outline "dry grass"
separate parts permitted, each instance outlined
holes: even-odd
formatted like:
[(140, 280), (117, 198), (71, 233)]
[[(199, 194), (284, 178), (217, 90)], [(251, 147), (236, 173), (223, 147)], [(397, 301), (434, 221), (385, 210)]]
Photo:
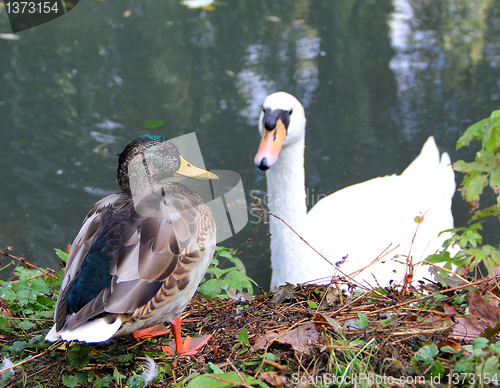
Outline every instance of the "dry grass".
[[(138, 374), (147, 354), (151, 355), (161, 370), (161, 379), (156, 386), (177, 385), (194, 373), (204, 374), (209, 361), (225, 371), (236, 371), (261, 379), (269, 384), (292, 386), (293, 374), (298, 373), (302, 376), (317, 376), (326, 373), (339, 373), (339, 368), (350, 367), (355, 374), (353, 359), (369, 361), (369, 368), (365, 371), (374, 375), (401, 377), (409, 374), (406, 369), (415, 353), (425, 344), (449, 345), (459, 349), (463, 341), (452, 335), (457, 323), (455, 317), (465, 313), (463, 306), (454, 306), (456, 314), (444, 309), (472, 289), (479, 294), (498, 297), (498, 287), (494, 279), (488, 278), (458, 287), (445, 289), (436, 285), (403, 293), (391, 288), (382, 293), (374, 292), (348, 297), (338, 295), (337, 287), (313, 286), (285, 286), (277, 293), (269, 293), (255, 298), (253, 302), (244, 304), (230, 300), (208, 300), (199, 295), (194, 296), (183, 317), (184, 334), (197, 335), (213, 334), (213, 338), (197, 356), (185, 357), (168, 356), (160, 352), (161, 345), (169, 338), (147, 340), (137, 343), (131, 338), (116, 339), (107, 344), (92, 347), (89, 364), (79, 370), (75, 369), (68, 360), (68, 347), (53, 347), (37, 353), (23, 352), (23, 363), (15, 368), (16, 374), (5, 386), (34, 386), (38, 384), (45, 387), (62, 386), (62, 376), (84, 371), (95, 377), (120, 374), (129, 377), (134, 371)], [(0, 339), (6, 347), (19, 339), (7, 336)], [(44, 332), (42, 326), (26, 334), (32, 338)], [(244, 328), (248, 334), (249, 346), (239, 337)], [(360, 316), (367, 320), (364, 325), (354, 324)], [(446, 367), (453, 368), (451, 361), (440, 359)], [(109, 386), (120, 386), (115, 378)], [(314, 323), (314, 331), (305, 327)], [(307, 328), (309, 337), (302, 337)], [(93, 382), (81, 384), (93, 387)], [(371, 343), (367, 349), (361, 345)]]

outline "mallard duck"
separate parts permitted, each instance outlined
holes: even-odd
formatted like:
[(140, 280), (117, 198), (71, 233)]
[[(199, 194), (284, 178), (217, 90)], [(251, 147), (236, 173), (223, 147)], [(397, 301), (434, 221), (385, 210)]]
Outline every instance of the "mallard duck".
[[(259, 130), (262, 137), (254, 162), (262, 170), (266, 170), (268, 191), (266, 201), (271, 212), (281, 217), (313, 247), (327, 258), (329, 263), (296, 236), (285, 223), (271, 217), (271, 238), (272, 288), (287, 282), (294, 283), (312, 282), (317, 283), (328, 283), (334, 275), (351, 274), (369, 265), (388, 247), (400, 246), (384, 258), (352, 278), (363, 285), (372, 287), (389, 285), (390, 280), (403, 280), (406, 268), (392, 259), (395, 254), (403, 256), (398, 260), (406, 264), (406, 256), (411, 255), (416, 263), (438, 250), (447, 236), (438, 234), (442, 231), (453, 227), (451, 203), (455, 188), (454, 174), (448, 153), (440, 154), (433, 138), (428, 139), (419, 155), (402, 174), (376, 178), (340, 190), (322, 199), (307, 213), (305, 188), (304, 155), (306, 117), (302, 104), (293, 96), (284, 92), (279, 92), (270, 95), (265, 99), (259, 121)], [(429, 276), (429, 271), (416, 265), (413, 275), (414, 280)], [(424, 216), (420, 226), (415, 221), (416, 216)]]
[(160, 136), (144, 135), (136, 138), (127, 144), (119, 155), (117, 177), (122, 192), (110, 195), (96, 203), (85, 219), (71, 247), (61, 288), (54, 312), (54, 325), (45, 338), (50, 341), (61, 340), (94, 343), (106, 341), (112, 337), (127, 334), (168, 321), (172, 324), (177, 353), (190, 354), (194, 352), (188, 337), (183, 343), (180, 332), (180, 316), (195, 292), (210, 263), (215, 249), (216, 237), (216, 226), (210, 209), (196, 192), (182, 184), (164, 180), (174, 176), (190, 177), (205, 180), (218, 180), (217, 175), (193, 166), (184, 159), (173, 144)]

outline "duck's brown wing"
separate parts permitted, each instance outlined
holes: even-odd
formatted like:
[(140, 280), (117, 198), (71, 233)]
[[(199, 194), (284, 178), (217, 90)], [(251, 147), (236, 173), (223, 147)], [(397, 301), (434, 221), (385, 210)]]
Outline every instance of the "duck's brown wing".
[[(119, 211), (102, 218), (103, 223), (114, 223), (113, 218), (119, 218), (119, 241), (108, 242), (113, 253), (108, 270), (110, 281), (96, 296), (75, 313), (67, 322), (69, 330), (77, 327), (90, 319), (103, 314), (130, 314), (135, 319), (146, 319), (168, 303), (190, 285), (196, 287), (208, 266), (205, 253), (208, 248), (212, 253), (215, 246), (215, 226), (210, 210), (195, 192), (181, 185), (172, 183), (135, 201), (130, 200)], [(89, 230), (93, 227), (99, 235), (91, 245), (98, 245), (106, 228), (89, 225)], [(184, 308), (193, 295), (185, 295), (177, 308)], [(72, 266), (79, 262), (85, 267), (84, 262), (75, 255)], [(88, 253), (94, 251), (90, 246)], [(128, 217), (123, 217), (124, 212)]]

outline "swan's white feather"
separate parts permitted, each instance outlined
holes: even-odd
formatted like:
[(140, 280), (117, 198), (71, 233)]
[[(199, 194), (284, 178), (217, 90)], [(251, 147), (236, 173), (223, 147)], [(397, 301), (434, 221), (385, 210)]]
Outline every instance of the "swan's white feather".
[[(344, 262), (337, 268), (326, 261), (303, 242), (281, 221), (271, 218), (271, 257), (273, 273), (271, 283), (272, 288), (287, 282), (298, 284), (305, 282), (328, 283), (333, 275), (349, 274), (366, 266), (376, 259), (388, 246), (399, 247), (384, 259), (371, 266), (355, 277), (359, 283), (372, 286), (387, 286), (391, 280), (403, 281), (406, 266), (397, 261), (404, 262), (411, 249), (412, 263), (417, 263), (441, 248), (443, 242), (448, 236), (444, 235), (438, 236), (441, 231), (453, 228), (453, 217), (451, 211), (451, 203), (455, 188), (455, 176), (448, 153), (440, 154), (433, 137), (426, 141), (419, 156), (408, 166), (402, 174), (376, 178), (344, 188), (322, 199), (307, 213), (305, 200), (304, 157), (305, 115), (302, 105), (291, 95), (281, 92), (269, 96), (263, 106), (268, 109), (293, 110), (288, 129), (288, 133), (277, 161), (267, 172), (269, 210), (282, 218), (332, 263)], [(425, 267), (417, 266), (413, 279), (431, 278)], [(415, 221), (415, 217), (424, 215), (424, 221), (419, 225)], [(398, 260), (391, 259), (396, 255), (401, 255)], [(262, 115), (259, 126), (262, 133)]]

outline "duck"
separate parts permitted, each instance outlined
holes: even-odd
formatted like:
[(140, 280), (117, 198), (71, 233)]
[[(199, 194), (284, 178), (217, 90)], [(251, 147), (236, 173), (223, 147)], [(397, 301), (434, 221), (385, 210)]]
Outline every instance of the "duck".
[(138, 338), (169, 332), (155, 327), (165, 328), (161, 323), (169, 321), (173, 330), (176, 352), (187, 355), (196, 353), (210, 338), (182, 340), (180, 316), (193, 296), (213, 257), (216, 241), (216, 225), (210, 209), (196, 192), (178, 181), (182, 179), (219, 180), (217, 175), (194, 166), (183, 158), (174, 144), (162, 136), (142, 135), (127, 143), (118, 158), (117, 179), (122, 192), (104, 197), (90, 210), (71, 246), (54, 313), (54, 325), (44, 338), (52, 342), (57, 340), (93, 343), (105, 342), (115, 337), (131, 334)]
[(454, 221), (451, 206), (456, 187), (454, 173), (449, 155), (445, 152), (441, 155), (433, 137), (429, 137), (418, 156), (401, 174), (379, 177), (344, 188), (320, 199), (308, 212), (306, 202), (304, 159), (306, 119), (304, 108), (296, 97), (285, 92), (277, 92), (266, 96), (258, 125), (261, 138), (253, 163), (261, 170), (266, 171), (267, 185), (266, 202), (270, 213), (278, 217), (270, 217), (271, 251), (271, 289), (287, 283), (298, 284), (305, 283), (326, 284), (336, 277), (344, 277), (356, 285), (370, 289), (396, 284), (411, 273), (413, 281), (429, 279), (428, 266), (419, 265), (427, 256), (438, 251), (449, 234), (440, 232), (453, 228)]

